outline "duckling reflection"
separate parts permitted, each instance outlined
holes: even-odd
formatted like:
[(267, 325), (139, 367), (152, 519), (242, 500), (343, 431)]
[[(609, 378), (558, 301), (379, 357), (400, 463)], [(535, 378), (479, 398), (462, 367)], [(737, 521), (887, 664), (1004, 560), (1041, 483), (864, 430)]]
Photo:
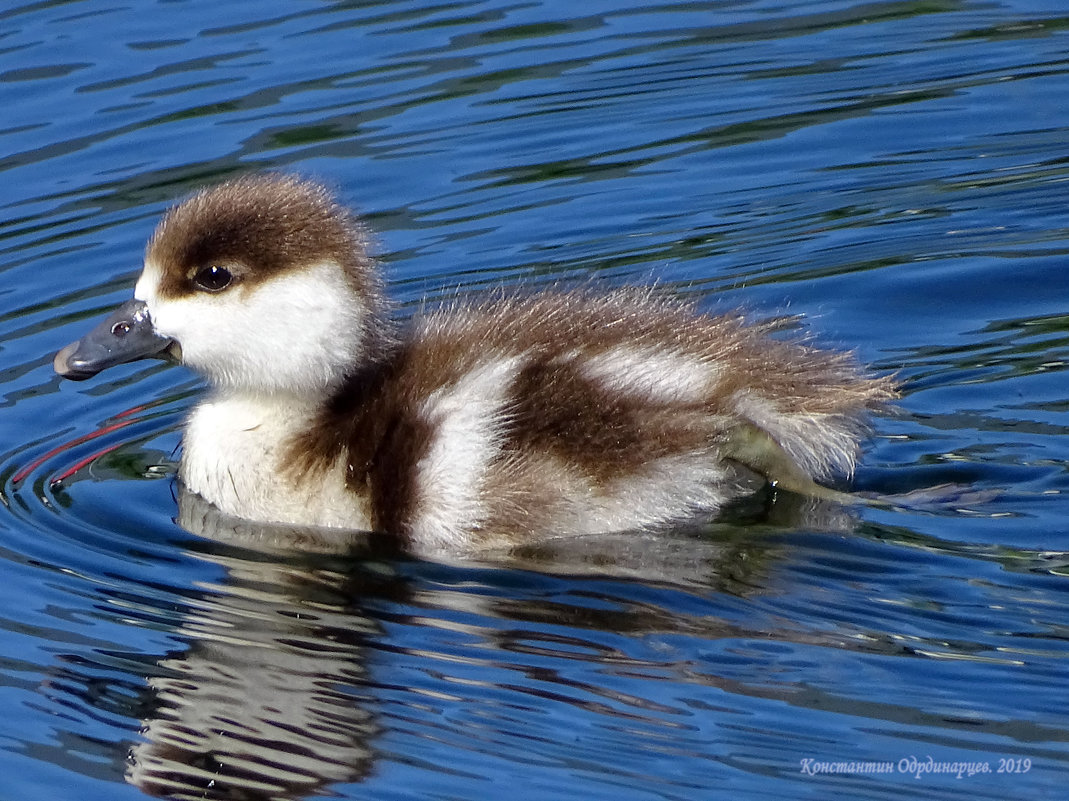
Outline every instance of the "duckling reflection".
[[(157, 674), (147, 679), (153, 698), (140, 743), (132, 749), (126, 779), (147, 793), (174, 799), (300, 799), (326, 792), (332, 784), (360, 782), (374, 770), (373, 742), (379, 731), (368, 681), (367, 648), (384, 636), (378, 625), (360, 610), (359, 599), (375, 598), (412, 604), (410, 580), (398, 574), (397, 543), (391, 537), (345, 545), (334, 530), (253, 524), (224, 514), (179, 484), (177, 524), (205, 539), (198, 556), (225, 569), (225, 579), (208, 587), (179, 631), (190, 647), (159, 660)], [(778, 557), (757, 535), (742, 542), (718, 541), (706, 529), (664, 531), (635, 539), (636, 534), (561, 538), (532, 549), (482, 555), (481, 561), (551, 573), (641, 577), (643, 582), (698, 586), (745, 594), (764, 583), (753, 575), (765, 572)], [(746, 504), (726, 510), (733, 521), (745, 521), (751, 534), (762, 526), (848, 528), (854, 524), (848, 508), (800, 496), (756, 494)], [(538, 620), (545, 604), (446, 591), (438, 594), (422, 589), (417, 594), (441, 608), (460, 608), (490, 618)], [(671, 626), (671, 621), (588, 610), (588, 626), (618, 630)], [(711, 637), (724, 634), (718, 621), (704, 620)]]
[[(159, 673), (148, 680), (154, 699), (152, 714), (142, 727), (143, 741), (132, 749), (126, 774), (129, 782), (150, 794), (175, 799), (294, 799), (316, 794), (332, 783), (358, 781), (372, 769), (370, 741), (378, 731), (368, 699), (359, 693), (366, 676), (364, 647), (377, 630), (352, 599), (404, 592), (396, 577), (366, 569), (366, 562), (312, 556), (314, 532), (286, 532), (252, 524), (236, 524), (193, 495), (183, 493), (181, 525), (213, 539), (200, 555), (227, 570), (225, 583), (207, 588), (197, 615), (188, 618), (180, 633), (190, 641), (189, 649), (159, 660)], [(297, 541), (306, 553), (298, 559), (281, 549)]]

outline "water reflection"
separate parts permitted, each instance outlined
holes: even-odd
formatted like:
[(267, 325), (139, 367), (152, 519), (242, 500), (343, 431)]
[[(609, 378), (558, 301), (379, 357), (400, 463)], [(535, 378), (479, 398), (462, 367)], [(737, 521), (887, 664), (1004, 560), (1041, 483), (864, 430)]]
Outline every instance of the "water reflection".
[[(404, 595), (404, 584), (382, 561), (317, 559), (315, 535), (229, 521), (188, 493), (182, 504), (181, 524), (216, 540), (198, 555), (226, 570), (223, 582), (206, 587), (179, 630), (189, 648), (159, 660), (158, 673), (148, 679), (153, 702), (142, 732), (144, 740), (132, 749), (126, 779), (149, 794), (178, 799), (290, 799), (316, 794), (330, 783), (358, 781), (369, 773), (373, 758), (371, 743), (378, 729), (367, 691), (366, 643), (381, 632), (360, 606), (369, 599)], [(306, 548), (306, 558), (296, 558), (286, 542)]]
[[(177, 632), (188, 647), (161, 658), (148, 680), (150, 697), (139, 743), (131, 751), (126, 780), (149, 794), (178, 799), (295, 799), (323, 792), (328, 785), (361, 781), (374, 770), (374, 741), (380, 730), (367, 662), (385, 635), (368, 604), (420, 605), (456, 611), (517, 622), (578, 626), (594, 635), (571, 644), (599, 663), (650, 667), (621, 653), (602, 654), (594, 632), (663, 632), (695, 625), (657, 608), (601, 609), (546, 602), (537, 598), (493, 598), (474, 593), (422, 589), (416, 594), (388, 542), (347, 533), (341, 542), (336, 532), (252, 524), (222, 515), (194, 494), (179, 491), (179, 525), (205, 538), (196, 556), (224, 569), (222, 581), (201, 585)], [(645, 584), (713, 586), (739, 596), (759, 589), (776, 552), (753, 535), (740, 542), (711, 540), (708, 526), (688, 532), (564, 539), (506, 555), (496, 561), (512, 570), (525, 566), (562, 574), (591, 573), (617, 577), (642, 576)], [(843, 510), (807, 500), (761, 493), (732, 508), (731, 515), (778, 525), (785, 519), (840, 526), (851, 519)], [(561, 635), (508, 629), (483, 632), (497, 653), (551, 655), (560, 649)], [(734, 625), (708, 616), (700, 625), (709, 637), (741, 635)], [(569, 689), (530, 688), (539, 695), (576, 692), (569, 681)], [(605, 690), (583, 684), (580, 691), (603, 697)], [(624, 714), (597, 702), (595, 711), (613, 715)], [(638, 698), (607, 696), (630, 707)], [(406, 615), (402, 619), (407, 625), (427, 625)]]

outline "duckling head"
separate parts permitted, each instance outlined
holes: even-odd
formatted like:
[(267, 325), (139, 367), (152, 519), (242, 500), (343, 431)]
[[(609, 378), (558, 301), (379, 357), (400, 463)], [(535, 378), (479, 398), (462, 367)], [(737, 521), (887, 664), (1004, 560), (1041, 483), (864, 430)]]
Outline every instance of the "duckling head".
[(377, 271), (367, 252), (367, 236), (358, 221), (321, 186), (289, 176), (258, 175), (239, 178), (198, 193), (167, 212), (149, 241), (133, 300), (126, 303), (83, 339), (66, 347), (55, 357), (55, 371), (69, 378), (84, 379), (114, 364), (152, 356), (172, 355), (221, 388), (267, 394), (324, 395), (360, 365), (377, 360), (391, 340), (386, 303)]

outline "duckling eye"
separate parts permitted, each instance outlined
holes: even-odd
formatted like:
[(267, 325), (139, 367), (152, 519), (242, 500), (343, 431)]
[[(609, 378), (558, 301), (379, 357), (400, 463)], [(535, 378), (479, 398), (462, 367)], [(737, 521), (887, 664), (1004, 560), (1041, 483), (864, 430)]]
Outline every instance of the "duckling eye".
[(193, 281), (198, 288), (208, 292), (218, 292), (224, 290), (232, 283), (233, 277), (230, 271), (224, 267), (216, 265), (211, 265), (200, 270), (194, 277)]

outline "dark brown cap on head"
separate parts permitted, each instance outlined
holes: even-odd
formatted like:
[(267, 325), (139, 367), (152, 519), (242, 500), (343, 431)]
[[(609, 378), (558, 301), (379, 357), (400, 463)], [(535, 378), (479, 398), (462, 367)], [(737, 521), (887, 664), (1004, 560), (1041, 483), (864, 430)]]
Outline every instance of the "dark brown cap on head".
[(260, 174), (241, 177), (201, 191), (167, 212), (147, 246), (146, 260), (156, 263), (162, 274), (158, 292), (163, 296), (177, 297), (194, 291), (192, 277), (200, 270), (217, 264), (236, 269), (237, 279), (252, 286), (283, 272), (331, 260), (341, 265), (358, 292), (377, 289), (366, 251), (366, 235), (356, 218), (321, 185), (292, 176), (273, 174)]

